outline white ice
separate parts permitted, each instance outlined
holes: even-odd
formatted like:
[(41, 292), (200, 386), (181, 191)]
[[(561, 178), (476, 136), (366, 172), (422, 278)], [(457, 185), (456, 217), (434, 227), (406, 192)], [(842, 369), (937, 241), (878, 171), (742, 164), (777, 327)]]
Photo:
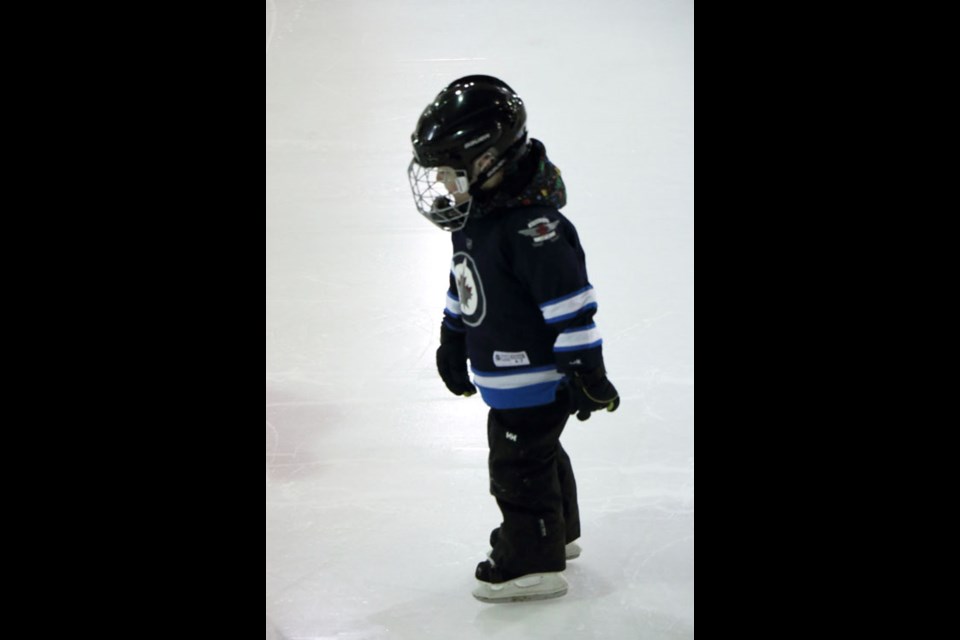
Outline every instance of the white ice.
[[(688, 639), (694, 637), (694, 8), (691, 0), (266, 0), (266, 638), (301, 639)], [(435, 374), (434, 356), (447, 283), (450, 238), (417, 215), (407, 182), (410, 134), (421, 111), (447, 82), (470, 73), (494, 74), (509, 83), (527, 104), (531, 135), (543, 141), (566, 181), (570, 201), (564, 211), (579, 230), (600, 304), (596, 322), (603, 333), (606, 366), (624, 401), (618, 412), (569, 423), (563, 438), (578, 477), (583, 530), (583, 555), (568, 565), (569, 594), (553, 601), (504, 605), (482, 604), (471, 597), (474, 565), (485, 557), (489, 530), (499, 523), (499, 512), (486, 486), (485, 408), (480, 399), (451, 396)]]

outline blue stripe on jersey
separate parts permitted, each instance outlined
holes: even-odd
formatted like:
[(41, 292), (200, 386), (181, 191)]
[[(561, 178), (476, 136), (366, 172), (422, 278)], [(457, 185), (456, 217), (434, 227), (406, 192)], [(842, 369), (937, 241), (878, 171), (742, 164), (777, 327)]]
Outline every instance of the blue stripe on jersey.
[(569, 347), (555, 347), (554, 352), (560, 353), (564, 352), (568, 352), (579, 351), (596, 348), (602, 346), (603, 342), (602, 339), (595, 342), (585, 345), (581, 346)]
[(493, 409), (515, 409), (546, 405), (556, 401), (556, 393), (562, 381), (558, 380), (554, 382), (546, 382), (515, 389), (503, 390), (486, 388), (477, 382), (477, 386), (485, 403)]
[(474, 369), (474, 382), (480, 391), (485, 403), (493, 409), (511, 409), (545, 405), (555, 401), (556, 392), (564, 377), (554, 366), (524, 369), (507, 372), (480, 372)]

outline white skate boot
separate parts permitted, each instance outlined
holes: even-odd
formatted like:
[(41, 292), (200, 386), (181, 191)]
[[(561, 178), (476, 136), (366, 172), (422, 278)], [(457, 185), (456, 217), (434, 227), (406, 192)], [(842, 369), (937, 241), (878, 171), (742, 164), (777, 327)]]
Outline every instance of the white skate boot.
[(568, 583), (561, 572), (534, 573), (498, 582), (500, 576), (492, 560), (488, 560), (478, 565), (476, 575), (479, 584), (473, 591), (473, 596), (478, 600), (489, 603), (500, 603), (545, 600), (563, 596), (568, 592)]

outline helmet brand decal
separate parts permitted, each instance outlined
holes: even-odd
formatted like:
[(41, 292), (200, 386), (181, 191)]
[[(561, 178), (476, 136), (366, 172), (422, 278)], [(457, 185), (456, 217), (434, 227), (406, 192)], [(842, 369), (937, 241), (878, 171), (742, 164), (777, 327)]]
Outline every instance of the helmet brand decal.
[(464, 144), (464, 148), (465, 150), (469, 149), (490, 139), (492, 134), (487, 133), (479, 137)]

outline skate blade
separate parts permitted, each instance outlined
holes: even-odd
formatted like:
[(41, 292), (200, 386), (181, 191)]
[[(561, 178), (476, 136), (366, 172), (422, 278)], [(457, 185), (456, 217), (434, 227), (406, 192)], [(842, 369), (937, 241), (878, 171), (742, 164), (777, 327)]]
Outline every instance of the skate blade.
[(526, 575), (500, 584), (495, 584), (479, 581), (478, 585), (473, 592), (473, 596), (480, 601), (490, 603), (499, 603), (533, 601), (550, 599), (560, 597), (566, 594), (568, 590), (568, 583), (561, 573), (543, 573)]

